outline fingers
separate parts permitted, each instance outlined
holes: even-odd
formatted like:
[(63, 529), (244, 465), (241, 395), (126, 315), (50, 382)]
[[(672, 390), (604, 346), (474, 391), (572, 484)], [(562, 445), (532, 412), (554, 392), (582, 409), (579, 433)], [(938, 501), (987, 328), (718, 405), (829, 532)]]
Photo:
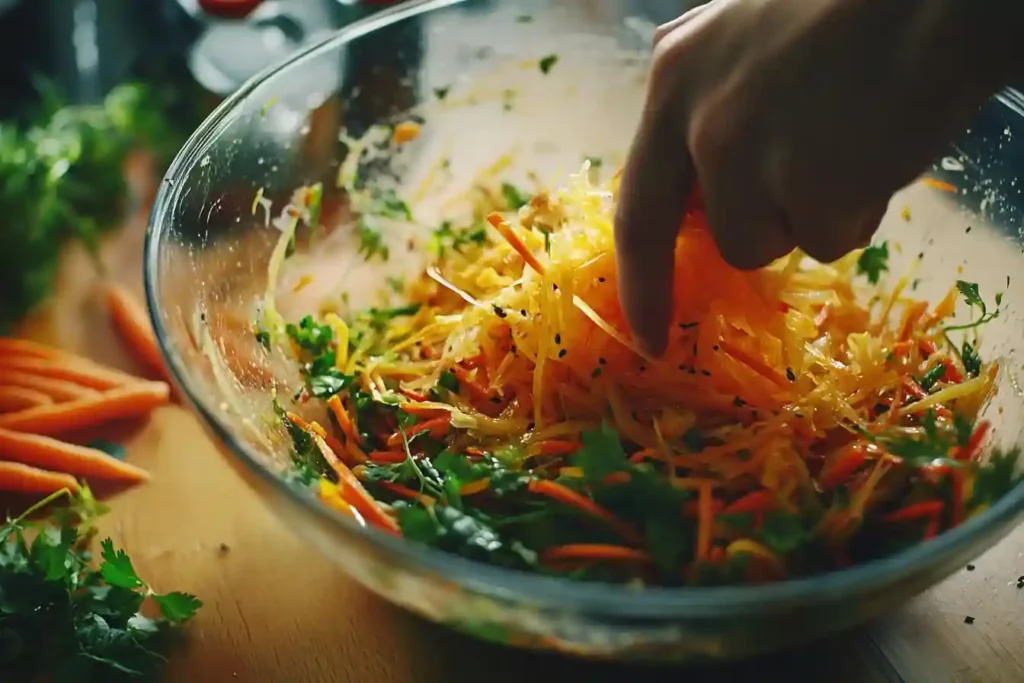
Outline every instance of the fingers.
[(815, 204), (809, 203), (805, 205), (794, 206), (792, 210), (793, 233), (797, 244), (812, 258), (823, 263), (829, 263), (839, 259), (848, 253), (869, 244), (887, 209), (887, 204), (876, 205), (855, 213), (829, 213), (821, 209), (814, 209)]
[(796, 246), (786, 218), (783, 212), (772, 204), (766, 195), (752, 196), (750, 186), (737, 195), (735, 186), (710, 183), (704, 190), (707, 219), (723, 259), (733, 267), (743, 270), (748, 270), (762, 267), (787, 254)]
[(627, 157), (621, 180), (615, 222), (615, 238), (620, 300), (635, 339), (646, 352), (656, 356), (663, 353), (667, 343), (667, 332), (672, 306), (671, 296), (674, 265), (674, 245), (685, 208), (685, 201), (693, 181), (693, 169), (680, 130), (666, 107), (660, 111), (648, 110)]
[(707, 7), (715, 1), (711, 0), (708, 2), (700, 5), (689, 10), (680, 16), (673, 20), (657, 27), (654, 35), (653, 44), (656, 45), (665, 37), (679, 27), (692, 20), (704, 12)]

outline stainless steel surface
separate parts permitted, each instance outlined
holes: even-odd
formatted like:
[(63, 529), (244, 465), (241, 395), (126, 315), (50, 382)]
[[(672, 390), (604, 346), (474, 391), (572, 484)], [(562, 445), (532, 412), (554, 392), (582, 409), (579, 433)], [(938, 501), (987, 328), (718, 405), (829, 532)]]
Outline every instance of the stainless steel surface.
[[(891, 609), (942, 579), (1003, 537), (1024, 513), (1024, 488), (1018, 487), (988, 511), (933, 541), (886, 559), (820, 577), (754, 587), (636, 590), (621, 586), (583, 585), (488, 567), (356, 527), (325, 508), (282, 476), (285, 449), (258, 415), (267, 409), (269, 381), (282, 370), (261, 352), (248, 326), (266, 284), (268, 256), (279, 233), (250, 207), (259, 187), (279, 210), (296, 187), (321, 180), (325, 187), (325, 221), (343, 231), (340, 193), (333, 184), (348, 148), (338, 140), (340, 128), (359, 136), (375, 123), (394, 122), (412, 110), (426, 121), (422, 138), (399, 158), (364, 164), (362, 171), (376, 177), (394, 176), (408, 188), (440, 152), (451, 154), (451, 167), (471, 169), (511, 149), (519, 150), (517, 173), (529, 168), (545, 174), (569, 170), (586, 154), (621, 155), (639, 107), (650, 28), (676, 13), (679, 3), (513, 0), (434, 0), (413, 3), (357, 24), (247, 83), (207, 120), (169, 169), (153, 210), (146, 250), (146, 289), (153, 321), (173, 374), (229, 460), (286, 522), (371, 590), (423, 616), (490, 640), (593, 657), (686, 661), (740, 657), (794, 645), (861, 622)], [(1005, 291), (1006, 310), (986, 332), (983, 354), (1003, 357), (999, 396), (989, 409), (1000, 443), (1019, 443), (1024, 420), (1016, 348), (1024, 328), (1018, 306), (1024, 295), (1020, 187), (1016, 180), (1024, 147), (1024, 122), (1010, 97), (990, 102), (938, 166), (962, 191), (950, 196), (917, 184), (896, 197), (882, 233), (903, 246), (892, 265), (897, 271), (925, 251), (919, 294), (938, 297), (957, 277), (977, 281), (984, 292)], [(374, 278), (357, 264), (338, 261), (337, 287), (365, 289)], [(546, 76), (517, 64), (557, 51), (560, 64)], [(505, 112), (501, 97), (511, 88), (521, 106)], [(452, 88), (443, 106), (436, 102), (435, 88)]]

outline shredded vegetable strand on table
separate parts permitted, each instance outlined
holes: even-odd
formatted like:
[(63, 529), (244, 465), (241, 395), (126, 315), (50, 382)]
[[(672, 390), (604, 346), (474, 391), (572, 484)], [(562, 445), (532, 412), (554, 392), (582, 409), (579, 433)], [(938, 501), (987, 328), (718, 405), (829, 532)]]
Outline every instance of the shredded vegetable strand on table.
[[(329, 401), (330, 422), (321, 426), (279, 409), (292, 437), (297, 470), (329, 506), (359, 522), (490, 564), (582, 579), (673, 585), (705, 585), (762, 582), (838, 569), (921, 543), (984, 509), (1015, 483), (1014, 453), (981, 457), (988, 424), (977, 416), (994, 389), (997, 363), (983, 363), (975, 350), (977, 327), (997, 316), (972, 283), (958, 282), (936, 308), (908, 296), (906, 276), (884, 292), (878, 286), (888, 260), (888, 245), (875, 245), (826, 266), (797, 252), (760, 271), (739, 272), (721, 260), (695, 195), (676, 244), (671, 337), (664, 357), (649, 358), (633, 343), (618, 300), (612, 226), (617, 183), (592, 184), (587, 166), (561, 189), (518, 201), (510, 190), (479, 195), (499, 198), (458, 231), (448, 222), (435, 233), (434, 260), (418, 279), (404, 286), (407, 305), (285, 326), (288, 346), (301, 362), (304, 387), (297, 399)], [(960, 299), (976, 314), (972, 325), (944, 326)]]

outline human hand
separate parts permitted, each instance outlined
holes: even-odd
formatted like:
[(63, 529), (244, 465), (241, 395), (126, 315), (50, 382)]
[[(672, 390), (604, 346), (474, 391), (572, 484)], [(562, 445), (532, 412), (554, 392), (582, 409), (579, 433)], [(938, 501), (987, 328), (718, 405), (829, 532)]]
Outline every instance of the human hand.
[(982, 102), (1021, 71), (1020, 40), (998, 38), (1004, 26), (1024, 27), (1024, 3), (1012, 0), (715, 0), (658, 29), (643, 118), (623, 170), (616, 221), (620, 292), (627, 319), (641, 345), (656, 355), (664, 350), (671, 307), (674, 243), (693, 185), (701, 189), (709, 225), (725, 260), (739, 269), (758, 268), (798, 247), (825, 263), (869, 242), (895, 190), (912, 181), (966, 124)]

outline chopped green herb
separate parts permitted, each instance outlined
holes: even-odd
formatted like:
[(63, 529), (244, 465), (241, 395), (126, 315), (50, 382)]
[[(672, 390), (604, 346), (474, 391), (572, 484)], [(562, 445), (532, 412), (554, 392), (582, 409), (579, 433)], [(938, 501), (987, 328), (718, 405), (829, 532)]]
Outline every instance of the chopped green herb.
[(530, 196), (523, 192), (514, 185), (505, 181), (501, 186), (501, 193), (505, 200), (506, 204), (510, 210), (516, 210), (528, 204), (530, 200)]
[(976, 377), (980, 374), (982, 367), (982, 360), (976, 350), (969, 342), (965, 340), (962, 345), (961, 356), (966, 372), (969, 377)]
[(448, 95), (450, 91), (450, 86), (445, 86), (443, 87), (439, 87), (434, 89), (434, 95), (438, 101), (443, 101)]
[(487, 236), (486, 229), (481, 225), (476, 225), (470, 228), (459, 231), (453, 230), (451, 222), (445, 221), (432, 234), (429, 251), (437, 257), (443, 257), (449, 247), (460, 254), (465, 247), (470, 245), (481, 246), (487, 243)]
[(936, 384), (944, 378), (946, 371), (946, 365), (939, 363), (925, 373), (919, 381), (920, 386), (926, 391), (928, 391), (933, 388)]
[(481, 560), (502, 566), (517, 568), (534, 568), (537, 564), (537, 554), (517, 541), (507, 541), (496, 531), (478, 518), (450, 506), (433, 506), (429, 508), (418, 506), (410, 506), (399, 511), (399, 523), (404, 535), (407, 539), (431, 545), (473, 559)]
[(857, 264), (857, 273), (860, 275), (866, 275), (870, 284), (878, 284), (882, 273), (888, 271), (889, 250), (887, 241), (877, 245), (871, 245), (864, 249), (859, 258)]
[[(999, 312), (998, 307), (995, 311), (989, 312), (988, 308), (980, 294), (978, 285), (975, 283), (958, 280), (956, 284), (958, 290), (963, 297), (965, 301), (970, 307), (979, 309), (980, 315), (977, 319), (967, 324), (948, 326), (943, 329), (944, 333), (957, 330), (967, 330), (976, 328), (995, 319), (999, 316)], [(997, 295), (997, 301), (1001, 301), (1001, 297)]]
[(542, 232), (544, 239), (544, 248), (546, 253), (550, 254), (551, 246), (551, 230), (541, 227), (537, 228)]
[(255, 338), (258, 343), (269, 351), (271, 347), (271, 336), (268, 330), (258, 326), (254, 333)]
[[(126, 552), (115, 549), (110, 539), (102, 540), (100, 564), (96, 567), (86, 545), (94, 533), (93, 518), (103, 512), (87, 488), (71, 499), (71, 506), (43, 522), (28, 522), (28, 517), (68, 494), (63, 490), (33, 505), (24, 515), (0, 525), (0, 664), (5, 680), (24, 681), (46, 680), (105, 683), (136, 678), (156, 678), (165, 659), (161, 652), (171, 629), (190, 620), (203, 603), (189, 593), (158, 593), (139, 577)], [(155, 617), (144, 616), (140, 610), (145, 599), (152, 598), (160, 613)]]
[(460, 385), (459, 381), (453, 372), (446, 370), (439, 375), (438, 385), (443, 388), (453, 393), (458, 393), (460, 389)]
[(375, 209), (374, 213), (388, 218), (412, 221), (412, 213), (407, 203), (398, 197), (394, 190), (388, 189), (380, 192), (375, 200)]
[(602, 167), (603, 161), (601, 157), (589, 156), (584, 159), (589, 162), (592, 169), (598, 169)]
[(544, 75), (548, 74), (558, 61), (558, 55), (552, 54), (542, 58), (539, 62), (539, 68)]
[(404, 290), (405, 285), (404, 281), (401, 277), (389, 276), (387, 279), (387, 283), (390, 289), (397, 294), (401, 294)]
[(359, 244), (357, 252), (363, 256), (365, 260), (370, 261), (375, 255), (379, 255), (382, 261), (387, 261), (390, 255), (389, 248), (384, 242), (383, 236), (379, 229), (373, 226), (363, 217), (357, 223), (357, 227), (359, 240)]

